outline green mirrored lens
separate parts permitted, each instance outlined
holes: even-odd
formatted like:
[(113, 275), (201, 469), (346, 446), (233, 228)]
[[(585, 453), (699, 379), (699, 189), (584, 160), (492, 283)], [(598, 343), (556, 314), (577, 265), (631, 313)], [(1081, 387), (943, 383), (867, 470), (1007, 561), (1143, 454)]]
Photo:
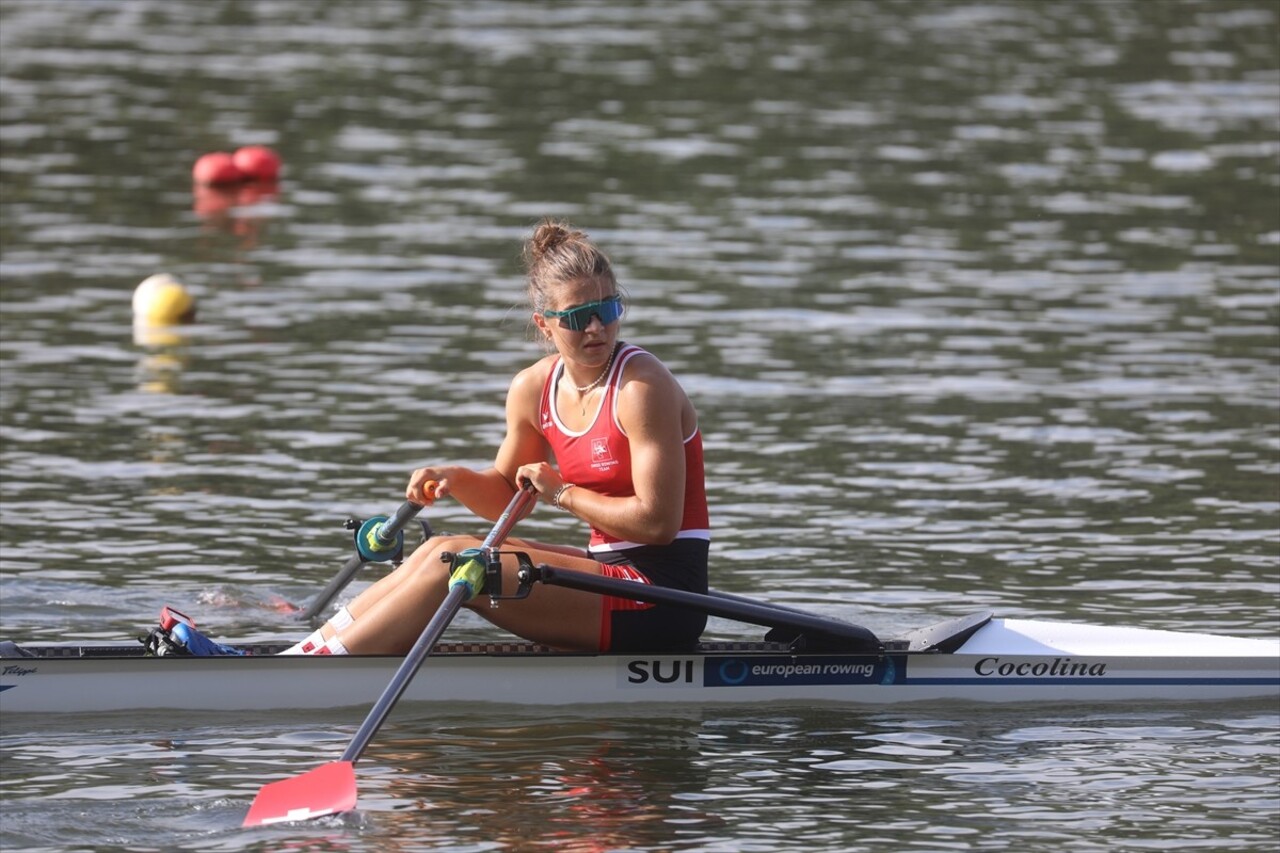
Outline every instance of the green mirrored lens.
[(561, 311), (547, 311), (543, 312), (544, 317), (560, 319), (562, 326), (573, 331), (583, 331), (590, 323), (592, 316), (598, 316), (603, 325), (608, 326), (619, 319), (623, 311), (623, 304), (620, 296), (614, 296), (607, 299), (585, 304)]

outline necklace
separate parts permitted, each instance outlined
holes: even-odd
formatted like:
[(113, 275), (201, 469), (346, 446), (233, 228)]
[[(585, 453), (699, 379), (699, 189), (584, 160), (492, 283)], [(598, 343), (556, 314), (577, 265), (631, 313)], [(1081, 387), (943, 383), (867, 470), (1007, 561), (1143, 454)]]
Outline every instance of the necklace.
[[(604, 370), (600, 371), (600, 376), (595, 378), (594, 382), (590, 382), (584, 386), (573, 386), (573, 391), (583, 394), (593, 391), (598, 384), (602, 383), (609, 373), (609, 368), (613, 367), (613, 357), (618, 355), (618, 345), (614, 343), (612, 352), (609, 352), (609, 359), (604, 365)], [(563, 374), (568, 376), (568, 371)]]

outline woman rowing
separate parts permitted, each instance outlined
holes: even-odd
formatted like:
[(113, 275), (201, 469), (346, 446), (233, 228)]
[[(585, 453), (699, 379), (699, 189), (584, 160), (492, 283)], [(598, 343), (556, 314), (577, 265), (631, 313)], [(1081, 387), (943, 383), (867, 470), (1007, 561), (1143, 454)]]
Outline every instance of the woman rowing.
[[(427, 466), (412, 472), (405, 497), (424, 506), (450, 495), (480, 517), (496, 520), (520, 486), (531, 482), (543, 501), (586, 522), (592, 530), (586, 550), (512, 539), (507, 546), (527, 552), (533, 561), (594, 574), (706, 593), (709, 534), (701, 439), (694, 407), (667, 368), (653, 354), (619, 340), (623, 301), (609, 260), (586, 235), (566, 223), (547, 220), (538, 226), (523, 250), (534, 327), (552, 352), (513, 377), (505, 403), (506, 431), (492, 467), (481, 471), (457, 465)], [(563, 649), (598, 651), (652, 651), (692, 647), (705, 626), (705, 614), (537, 584), (528, 597), (491, 608), (487, 596), (479, 595), (467, 605), (496, 625), (530, 640)], [(446, 596), (449, 566), (440, 556), (476, 547), (480, 541), (467, 536), (429, 538), (396, 570), (370, 586), (317, 631), (285, 653), (322, 654), (404, 654)], [(516, 588), (516, 558), (503, 556), (504, 589)]]

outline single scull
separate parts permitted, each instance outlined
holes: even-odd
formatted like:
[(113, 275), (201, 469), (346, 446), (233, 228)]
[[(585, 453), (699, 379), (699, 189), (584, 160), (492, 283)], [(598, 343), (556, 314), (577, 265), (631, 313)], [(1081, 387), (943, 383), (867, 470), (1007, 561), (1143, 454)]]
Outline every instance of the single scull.
[[(429, 675), (409, 679), (398, 701), (566, 706), (645, 703), (727, 704), (765, 702), (828, 702), (849, 705), (890, 705), (927, 702), (1044, 703), (1280, 699), (1280, 640), (1007, 618), (980, 612), (883, 640), (864, 627), (841, 620), (724, 593), (697, 594), (534, 564), (520, 551), (487, 551), (486, 595), (498, 601), (525, 597), (536, 582), (675, 606), (771, 629), (762, 642), (704, 643), (685, 653), (601, 654), (560, 652), (530, 643), (434, 643)], [(32, 644), (0, 641), (0, 714), (91, 713), (163, 709), (210, 713), (329, 709), (365, 705), (405, 663), (401, 656), (278, 656), (287, 645), (242, 644), (244, 655), (200, 656), (165, 654), (153, 644)], [(363, 562), (382, 559), (401, 544), (385, 530), (397, 531), (421, 508), (408, 503), (390, 520), (379, 517), (361, 528), (359, 555), (320, 596), (326, 604)], [(520, 560), (519, 589), (502, 593), (497, 557), (512, 553)]]
[[(707, 643), (685, 654), (586, 654), (557, 652), (527, 643), (442, 643), (434, 650), (430, 671), (409, 683), (401, 702), (567, 705), (662, 703), (828, 702), (849, 705), (889, 705), (926, 702), (1043, 703), (1280, 699), (1280, 640), (1240, 638), (1201, 634), (993, 617), (983, 612), (879, 642), (868, 631), (845, 642), (830, 641), (805, 649), (803, 642)], [(396, 656), (274, 656), (284, 645), (243, 645), (249, 656), (147, 656), (141, 644), (17, 644), (0, 642), (0, 714), (50, 714), (164, 709), (216, 713), (256, 710), (327, 709), (366, 704), (386, 683), (403, 659)], [(726, 597), (726, 607), (735, 608), (741, 600)]]

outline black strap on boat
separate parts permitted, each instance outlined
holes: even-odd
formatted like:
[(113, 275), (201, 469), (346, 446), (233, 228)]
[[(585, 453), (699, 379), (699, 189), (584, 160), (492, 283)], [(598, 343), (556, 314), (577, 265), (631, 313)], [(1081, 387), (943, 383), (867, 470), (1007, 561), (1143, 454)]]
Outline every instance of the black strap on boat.
[(869, 654), (880, 654), (884, 647), (880, 640), (868, 629), (854, 624), (732, 596), (703, 594), (620, 579), (609, 578), (543, 564), (535, 568), (522, 561), (521, 586), (535, 582), (635, 600), (691, 609), (714, 616), (772, 628), (768, 640), (787, 643), (797, 650)]

